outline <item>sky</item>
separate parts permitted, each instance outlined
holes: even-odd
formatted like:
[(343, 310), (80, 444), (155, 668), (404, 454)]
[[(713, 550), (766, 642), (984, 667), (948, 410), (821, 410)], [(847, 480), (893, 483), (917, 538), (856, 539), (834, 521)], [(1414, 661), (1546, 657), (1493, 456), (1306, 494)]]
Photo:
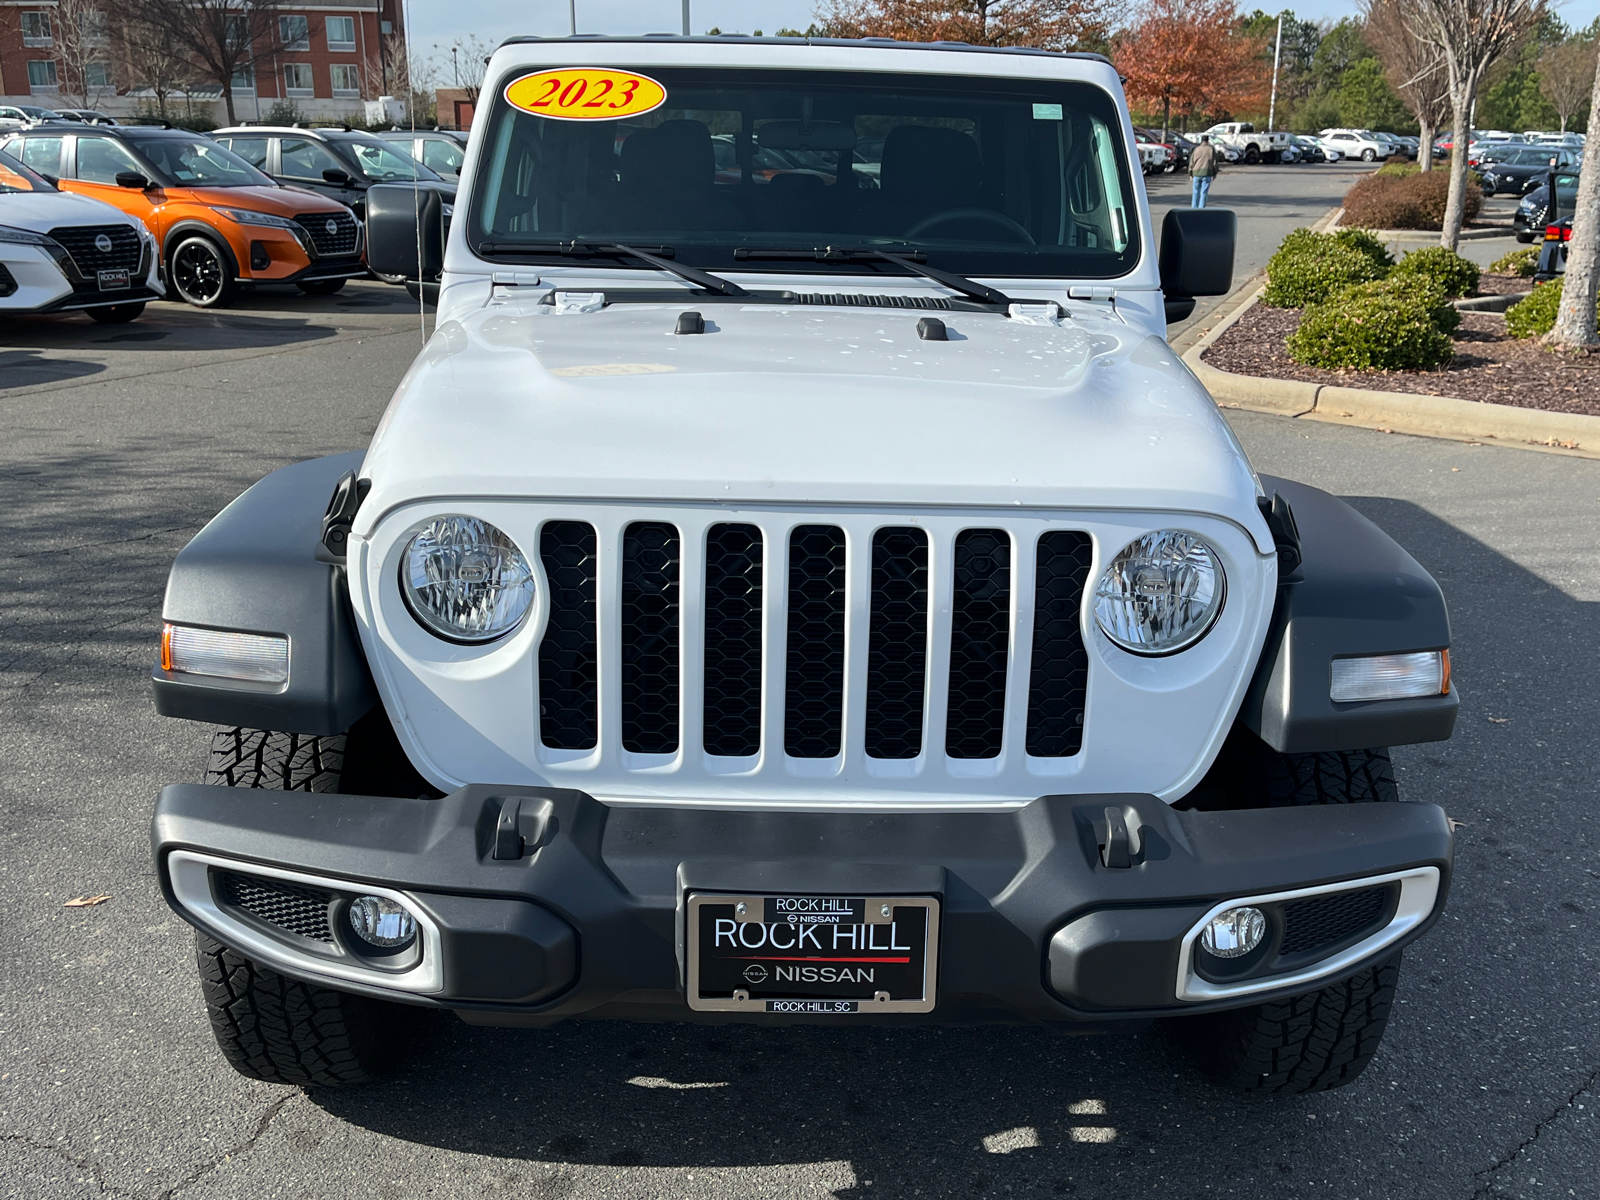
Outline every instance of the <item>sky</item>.
[[(569, 32), (569, 0), (414, 0), (406, 0), (414, 50), (425, 56), (434, 44), (445, 47), (457, 39), (474, 35), (492, 45), (509, 36), (523, 34), (558, 36)], [(715, 25), (725, 32), (752, 32), (758, 28), (771, 35), (780, 27), (803, 29), (813, 20), (817, 0), (691, 0), (691, 31), (699, 35)], [(631, 34), (682, 30), (682, 0), (575, 0), (579, 33)], [(1336, 19), (1357, 14), (1355, 0), (1300, 0), (1291, 7), (1302, 19)], [(1569, 26), (1583, 27), (1600, 14), (1600, 0), (1558, 0), (1557, 12)], [(1273, 0), (1240, 0), (1241, 9), (1268, 8)]]

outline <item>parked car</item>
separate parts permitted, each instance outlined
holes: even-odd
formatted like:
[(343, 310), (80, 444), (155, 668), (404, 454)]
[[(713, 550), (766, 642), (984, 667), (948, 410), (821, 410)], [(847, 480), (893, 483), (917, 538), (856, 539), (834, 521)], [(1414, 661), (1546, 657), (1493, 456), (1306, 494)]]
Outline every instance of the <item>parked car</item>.
[(427, 131), (394, 130), (380, 133), (377, 136), (398, 146), (406, 153), (447, 181), (457, 182), (463, 164), (468, 135), (466, 131), (431, 130)]
[(1410, 144), (1404, 139), (1398, 135), (1385, 132), (1370, 132), (1370, 136), (1375, 140), (1388, 144), (1391, 150), (1391, 157), (1404, 158), (1415, 158), (1416, 156)]
[(1213, 143), (1230, 146), (1238, 150), (1246, 163), (1252, 164), (1262, 161), (1277, 162), (1281, 151), (1288, 143), (1290, 135), (1281, 131), (1269, 133), (1257, 130), (1253, 124), (1248, 122), (1230, 122), (1215, 125), (1203, 132), (1209, 135)]
[(1392, 144), (1378, 138), (1369, 131), (1352, 129), (1333, 128), (1322, 130), (1319, 136), (1326, 146), (1330, 144), (1348, 158), (1357, 158), (1366, 162), (1387, 160), (1394, 151)]
[[(770, 1045), (794, 1025), (1026, 1023), (1086, 1033), (1168, 1023), (1228, 1087), (1269, 1097), (1354, 1082), (1394, 1018), (1425, 1022), (1426, 989), (1394, 1003), (1402, 952), (1440, 918), (1451, 884), (1453, 834), (1445, 810), (1402, 789), (1456, 790), (1419, 752), (1397, 786), (1387, 749), (1448, 738), (1457, 714), (1444, 595), (1416, 559), (1337, 495), (1254, 471), (1213, 399), (1164, 342), (1169, 320), (1232, 288), (1236, 216), (1225, 209), (1167, 211), (1157, 243), (1117, 70), (1106, 59), (969, 46), (599, 38), (508, 40), (489, 59), (473, 144), (472, 213), (437, 247), (435, 195), (379, 184), (367, 196), (373, 268), (438, 280), (438, 319), (366, 450), (284, 466), (235, 499), (177, 556), (152, 681), (159, 713), (204, 724), (210, 781), (164, 788), (150, 826), (154, 876), (166, 903), (196, 929), (200, 986), (222, 1057), (247, 1077), (308, 1086), (362, 1083), (428, 1033), (417, 1006), (458, 1013), (474, 1026), (540, 1026), (578, 1018), (757, 1025)], [(712, 132), (753, 129), (772, 147), (819, 155), (839, 183), (799, 174), (718, 181)], [(649, 105), (650, 124), (546, 118), (539, 101), (588, 102)], [(861, 126), (885, 134), (878, 188), (848, 185)]]
[(343, 127), (286, 127), (246, 126), (218, 129), (212, 136), (220, 143), (281, 183), (312, 191), (348, 206), (359, 219), (365, 220), (366, 192), (373, 184), (406, 182), (439, 192), (447, 220), (452, 215), (456, 187), (411, 156), (403, 148), (372, 134)]
[(1497, 150), (1495, 157), (1482, 160), (1478, 165), (1483, 195), (1520, 195), (1545, 182), (1554, 164), (1555, 169), (1576, 168), (1574, 153), (1562, 147), (1522, 147)]
[(1315, 148), (1322, 156), (1321, 161), (1332, 163), (1340, 162), (1346, 157), (1345, 153), (1328, 140), (1314, 135), (1296, 135), (1297, 139)]
[(1135, 127), (1136, 138), (1141, 142), (1163, 146), (1169, 152), (1161, 169), (1167, 172), (1180, 172), (1187, 169), (1189, 154), (1194, 144), (1170, 130), (1164, 138), (1159, 130)]
[(41, 314), (81, 311), (101, 323), (123, 323), (139, 317), (149, 300), (163, 296), (156, 242), (141, 222), (100, 201), (62, 191), (12, 156), (0, 151), (0, 315)]
[(119, 123), (116, 119), (98, 110), (86, 109), (60, 109), (56, 112), (65, 119), (88, 124), (115, 125)]
[(1301, 135), (1292, 135), (1292, 142), (1299, 154), (1299, 160), (1304, 163), (1324, 163), (1337, 160), (1343, 156), (1336, 151), (1329, 152), (1317, 138)]
[[(1548, 181), (1538, 183), (1523, 196), (1513, 216), (1513, 227), (1516, 239), (1523, 243), (1531, 243), (1545, 231), (1550, 219)], [(1578, 174), (1564, 173), (1556, 175), (1558, 219), (1569, 218), (1575, 209), (1579, 180)]]
[(101, 200), (144, 222), (159, 241), (164, 277), (179, 299), (200, 307), (226, 306), (241, 289), (264, 284), (292, 284), (311, 295), (331, 295), (349, 279), (365, 276), (362, 229), (349, 209), (328, 199), (281, 186), (218, 143), (190, 131), (135, 125), (99, 126), (51, 124), (7, 135), (1, 146), (37, 172), (59, 179), (63, 190)]

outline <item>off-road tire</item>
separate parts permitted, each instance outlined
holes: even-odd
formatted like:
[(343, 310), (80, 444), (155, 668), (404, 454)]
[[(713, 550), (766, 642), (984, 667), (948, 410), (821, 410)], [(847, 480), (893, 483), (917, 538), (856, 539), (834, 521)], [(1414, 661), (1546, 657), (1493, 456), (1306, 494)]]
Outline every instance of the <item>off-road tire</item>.
[(303, 983), (253, 962), (199, 932), (196, 936), (197, 965), (208, 1014), (217, 1043), (230, 1065), (247, 1078), (297, 1086), (337, 1087), (368, 1083), (396, 1067), (421, 1017), (418, 1010)]
[(328, 279), (324, 280), (303, 281), (297, 284), (298, 288), (304, 293), (311, 296), (331, 296), (342, 290), (348, 280), (342, 279)]
[(1252, 144), (1247, 146), (1244, 154), (1245, 162), (1250, 165), (1254, 165), (1260, 162), (1261, 154), (1259, 148)]
[(214, 732), (204, 783), (244, 788), (329, 793), (338, 792), (344, 763), (346, 737), (342, 735), (329, 737), (237, 728), (223, 728)]
[(142, 314), (146, 306), (143, 301), (88, 309), (88, 314), (95, 322), (107, 324), (119, 324), (131, 322)]
[(1381, 1044), (1393, 1003), (1402, 955), (1396, 954), (1337, 984), (1291, 998), (1187, 1020), (1186, 1039), (1196, 1057), (1216, 1082), (1231, 1090), (1254, 1095), (1286, 1095), (1330, 1090), (1356, 1081)]
[(1274, 807), (1316, 804), (1338, 804), (1399, 801), (1390, 754), (1386, 748), (1369, 749), (1301, 754), (1269, 753), (1262, 758), (1262, 779), (1269, 805)]

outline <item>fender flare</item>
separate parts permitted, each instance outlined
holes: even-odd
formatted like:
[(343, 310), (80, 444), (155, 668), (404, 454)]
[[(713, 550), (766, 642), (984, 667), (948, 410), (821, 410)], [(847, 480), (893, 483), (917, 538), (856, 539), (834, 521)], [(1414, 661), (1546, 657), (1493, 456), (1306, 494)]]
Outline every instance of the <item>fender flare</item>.
[(220, 247), (236, 279), (241, 277), (240, 265), (228, 238), (213, 227), (198, 219), (184, 219), (170, 227), (162, 243), (161, 261), (164, 269), (169, 261), (171, 252), (182, 240), (191, 235), (202, 235)]
[(1238, 719), (1274, 749), (1285, 754), (1373, 748), (1445, 740), (1451, 736), (1460, 702), (1453, 685), (1447, 694), (1417, 699), (1339, 703), (1330, 700), (1331, 662), (1337, 657), (1449, 650), (1450, 628), (1446, 603), (1437, 582), (1414, 558), (1378, 527), (1339, 498), (1303, 484), (1264, 475), (1260, 479), (1269, 496), (1276, 493), (1289, 503), (1298, 537), (1301, 563), (1280, 578), (1273, 618)]
[(288, 637), (290, 677), (285, 685), (258, 683), (164, 670), (158, 660), (153, 671), (154, 707), (163, 715), (215, 724), (315, 735), (341, 735), (379, 701), (357, 632), (342, 566), (319, 554), (323, 520), (336, 484), (347, 472), (360, 471), (364, 451), (299, 462), (272, 472), (243, 493), (214, 518), (180, 552), (170, 572), (163, 609), (164, 623)]

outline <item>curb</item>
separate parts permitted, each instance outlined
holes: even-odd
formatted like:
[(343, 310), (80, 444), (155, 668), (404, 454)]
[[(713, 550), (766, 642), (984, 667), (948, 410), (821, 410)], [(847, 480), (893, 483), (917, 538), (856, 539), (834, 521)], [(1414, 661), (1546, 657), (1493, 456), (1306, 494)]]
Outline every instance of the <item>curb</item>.
[(1453, 306), (1462, 312), (1504, 312), (1510, 307), (1531, 295), (1531, 292), (1501, 294), (1459, 299), (1452, 301)]
[[(1431, 230), (1379, 229), (1368, 231), (1385, 241), (1426, 240), (1437, 243), (1441, 231)], [(1489, 228), (1464, 228), (1460, 234), (1460, 241), (1486, 240), (1514, 236), (1514, 229), (1510, 226)], [(1349, 226), (1346, 228), (1362, 228), (1358, 226)]]

